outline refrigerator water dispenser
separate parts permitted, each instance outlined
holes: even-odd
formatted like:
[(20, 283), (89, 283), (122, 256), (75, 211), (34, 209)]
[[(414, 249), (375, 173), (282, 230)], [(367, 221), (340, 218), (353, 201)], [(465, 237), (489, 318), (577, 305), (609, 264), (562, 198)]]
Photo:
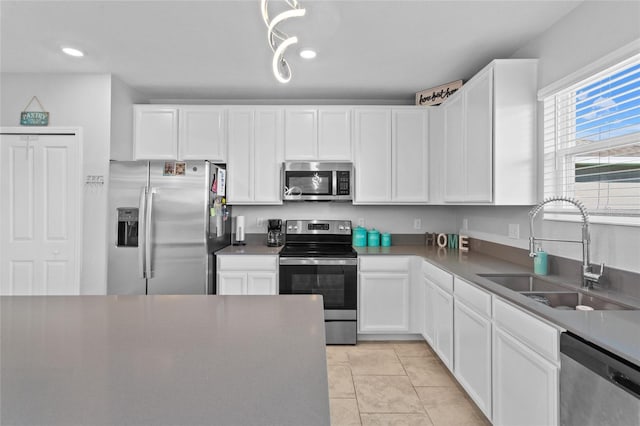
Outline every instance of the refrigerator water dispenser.
[(117, 224), (117, 240), (116, 247), (138, 247), (138, 218), (139, 208), (117, 208), (118, 217)]

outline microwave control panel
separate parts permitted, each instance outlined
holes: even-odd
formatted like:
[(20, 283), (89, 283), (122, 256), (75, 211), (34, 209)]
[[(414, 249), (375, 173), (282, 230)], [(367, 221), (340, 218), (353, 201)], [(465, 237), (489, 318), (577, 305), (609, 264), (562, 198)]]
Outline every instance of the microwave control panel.
[(336, 171), (337, 185), (337, 195), (350, 195), (350, 171)]

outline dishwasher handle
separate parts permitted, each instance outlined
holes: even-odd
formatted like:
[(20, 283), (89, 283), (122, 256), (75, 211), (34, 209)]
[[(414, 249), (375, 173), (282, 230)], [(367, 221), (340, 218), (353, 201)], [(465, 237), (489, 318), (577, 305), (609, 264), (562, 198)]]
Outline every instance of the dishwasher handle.
[(640, 398), (640, 384), (634, 381), (622, 373), (610, 367), (609, 370), (609, 376), (610, 380), (622, 388), (634, 395), (638, 398)]

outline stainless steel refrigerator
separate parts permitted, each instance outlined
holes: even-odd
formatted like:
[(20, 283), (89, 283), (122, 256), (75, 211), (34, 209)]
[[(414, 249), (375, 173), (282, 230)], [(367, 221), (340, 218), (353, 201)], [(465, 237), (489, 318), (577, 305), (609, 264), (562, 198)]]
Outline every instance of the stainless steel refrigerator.
[(216, 166), (205, 161), (167, 162), (163, 161), (111, 162), (109, 186), (109, 237), (107, 294), (212, 294), (215, 290), (215, 280), (213, 251), (231, 243), (231, 219), (225, 216), (223, 221), (211, 216), (210, 212), (217, 194), (211, 191), (217, 186), (212, 184), (217, 174)]

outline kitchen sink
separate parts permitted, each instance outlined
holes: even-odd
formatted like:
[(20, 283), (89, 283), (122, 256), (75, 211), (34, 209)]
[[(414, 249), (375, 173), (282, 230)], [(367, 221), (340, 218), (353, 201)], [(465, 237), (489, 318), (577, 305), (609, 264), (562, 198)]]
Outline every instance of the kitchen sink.
[(553, 291), (570, 291), (574, 290), (573, 288), (545, 280), (536, 275), (528, 274), (477, 274), (480, 276), (516, 292), (525, 292), (540, 291), (544, 292)]
[(559, 291), (557, 292), (520, 292), (520, 293), (537, 301), (557, 309), (561, 309), (574, 310), (579, 305), (587, 306), (593, 308), (593, 310), (628, 310), (633, 308), (604, 299), (579, 292), (569, 292)]
[(574, 309), (579, 305), (589, 306), (595, 310), (630, 310), (635, 308), (594, 295), (584, 293), (574, 286), (549, 281), (532, 274), (477, 274), (480, 276), (509, 289), (515, 291), (536, 301), (557, 309)]

